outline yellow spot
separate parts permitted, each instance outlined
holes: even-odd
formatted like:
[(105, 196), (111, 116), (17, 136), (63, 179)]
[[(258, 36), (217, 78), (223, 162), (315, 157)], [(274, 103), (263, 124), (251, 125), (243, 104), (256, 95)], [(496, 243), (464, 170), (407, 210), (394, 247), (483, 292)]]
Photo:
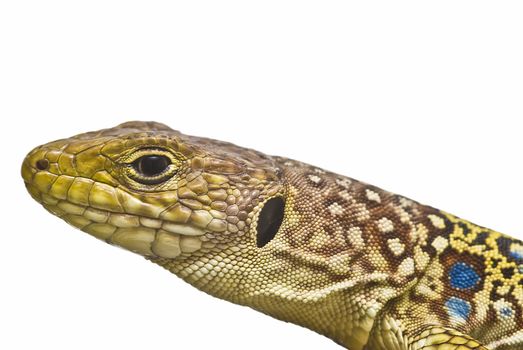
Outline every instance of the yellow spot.
[(389, 250), (396, 256), (403, 254), (405, 247), (406, 246), (402, 243), (401, 242), (399, 238), (392, 238), (394, 239), (390, 239), (387, 241)]
[(409, 199), (402, 197), (399, 198), (401, 207), (411, 207), (413, 205), (413, 201), (409, 200)]
[(351, 227), (348, 231), (348, 239), (349, 241), (356, 249), (360, 249), (364, 247), (364, 241), (362, 237), (362, 232), (360, 228), (358, 227)]
[(343, 213), (343, 207), (336, 202), (335, 202), (329, 206), (328, 209), (332, 215), (336, 216), (337, 215), (342, 215)]
[(337, 180), (336, 178), (336, 183), (341, 186), (347, 189), (349, 188), (351, 184), (351, 180), (350, 180), (346, 178), (338, 178)]
[(378, 193), (375, 192), (371, 190), (367, 189), (366, 191), (366, 195), (368, 200), (378, 202), (376, 203), (381, 203), (381, 199)]
[(329, 243), (330, 239), (330, 236), (322, 229), (316, 233), (310, 241), (311, 246), (316, 249), (320, 248)]
[(321, 181), (321, 178), (319, 176), (315, 175), (310, 175), (308, 176), (311, 181), (317, 184)]
[(425, 269), (428, 264), (430, 260), (430, 256), (418, 246), (417, 245), (414, 249), (414, 257), (417, 269), (421, 270)]
[(363, 203), (357, 203), (351, 207), (351, 211), (354, 212), (355, 217), (358, 222), (362, 222), (367, 220), (371, 217), (369, 212), (366, 207)]
[(398, 270), (398, 274), (401, 276), (405, 277), (409, 276), (413, 274), (415, 270), (415, 266), (414, 261), (411, 257), (408, 257), (403, 260), (399, 266)]
[(391, 232), (394, 230), (394, 226), (391, 220), (385, 217), (384, 217), (380, 219), (377, 224), (380, 231), (380, 232), (385, 233)]
[(409, 223), (410, 221), (410, 214), (400, 207), (396, 207), (394, 208), (396, 213), (400, 218), (400, 221), (403, 223)]
[(444, 220), (440, 217), (436, 215), (431, 214), (427, 216), (430, 220), (433, 226), (438, 229), (443, 229), (445, 228), (445, 224)]
[(351, 195), (347, 192), (349, 191), (344, 190), (340, 192), (339, 191), (339, 196), (343, 199), (347, 201), (351, 201), (352, 199)]
[(421, 223), (416, 224), (416, 229), (412, 231), (412, 240), (417, 242), (421, 245), (425, 246), (427, 242), (426, 243), (428, 236), (428, 229)]
[(437, 236), (432, 243), (432, 245), (436, 250), (439, 254), (440, 253), (446, 249), (449, 243), (447, 239), (441, 236)]

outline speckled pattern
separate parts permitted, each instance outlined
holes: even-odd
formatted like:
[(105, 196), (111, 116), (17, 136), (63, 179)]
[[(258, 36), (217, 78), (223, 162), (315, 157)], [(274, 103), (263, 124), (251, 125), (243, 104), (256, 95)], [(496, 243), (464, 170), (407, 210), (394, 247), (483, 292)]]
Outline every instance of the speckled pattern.
[[(49, 211), (76, 227), (102, 240), (129, 249), (166, 268), (196, 287), (214, 296), (250, 307), (277, 318), (304, 326), (325, 335), (351, 350), (446, 349), (523, 349), (522, 301), (523, 243), (517, 240), (376, 187), (290, 159), (275, 157), (220, 141), (184, 135), (160, 123), (148, 122), (128, 122), (113, 128), (83, 134), (37, 147), (29, 153), (22, 165), (22, 175), (29, 193)], [(267, 201), (276, 197), (282, 198), (285, 204), (283, 220), (275, 236), (263, 247), (256, 246), (259, 213)], [(162, 157), (169, 165), (159, 174), (147, 177), (132, 164), (147, 156)]]

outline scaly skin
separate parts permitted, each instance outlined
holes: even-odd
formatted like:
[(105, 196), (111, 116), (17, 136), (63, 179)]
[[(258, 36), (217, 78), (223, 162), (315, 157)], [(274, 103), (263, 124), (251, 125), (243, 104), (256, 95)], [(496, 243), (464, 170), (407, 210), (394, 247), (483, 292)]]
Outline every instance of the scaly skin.
[[(291, 160), (267, 155), (227, 143), (184, 135), (160, 123), (130, 122), (115, 127), (49, 143), (32, 150), (23, 162), (22, 174), (29, 193), (49, 211), (76, 227), (100, 239), (135, 252), (164, 267), (196, 287), (214, 296), (253, 308), (276, 318), (301, 325), (323, 334), (351, 350), (370, 349), (438, 349), (523, 349), (522, 304), (523, 243), (494, 231), (480, 227), (446, 213), (358, 181)], [(151, 155), (163, 157), (170, 164), (161, 174), (152, 176), (135, 165)], [(284, 208), (261, 212), (267, 203), (277, 203), (276, 197), (283, 199)], [(265, 222), (266, 218), (277, 222), (275, 227)], [(284, 215), (278, 230), (278, 214)]]

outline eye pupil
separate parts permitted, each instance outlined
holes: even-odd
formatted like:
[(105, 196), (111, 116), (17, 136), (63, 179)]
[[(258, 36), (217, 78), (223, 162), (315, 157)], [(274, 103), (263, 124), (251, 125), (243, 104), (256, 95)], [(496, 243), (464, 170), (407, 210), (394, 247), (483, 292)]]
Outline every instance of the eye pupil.
[(145, 176), (152, 177), (160, 174), (166, 170), (171, 163), (170, 159), (167, 157), (159, 155), (150, 155), (148, 156), (144, 156), (136, 160), (133, 164), (136, 170), (140, 173)]

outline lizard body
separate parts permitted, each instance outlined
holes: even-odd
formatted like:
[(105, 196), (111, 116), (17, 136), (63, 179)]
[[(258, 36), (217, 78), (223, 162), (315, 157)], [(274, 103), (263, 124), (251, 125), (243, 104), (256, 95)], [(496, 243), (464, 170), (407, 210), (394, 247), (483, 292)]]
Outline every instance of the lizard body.
[(276, 318), (304, 326), (328, 337), (351, 350), (485, 349), (512, 350), (523, 349), (523, 243), (500, 233), (478, 226), (449, 214), (373, 186), (290, 159), (270, 156), (224, 142), (184, 135), (160, 123), (148, 122), (128, 122), (113, 128), (83, 134), (39, 146), (29, 153), (22, 165), (22, 175), (29, 193), (50, 212), (95, 237), (139, 254), (169, 270), (189, 283), (211, 295), (253, 308)]

